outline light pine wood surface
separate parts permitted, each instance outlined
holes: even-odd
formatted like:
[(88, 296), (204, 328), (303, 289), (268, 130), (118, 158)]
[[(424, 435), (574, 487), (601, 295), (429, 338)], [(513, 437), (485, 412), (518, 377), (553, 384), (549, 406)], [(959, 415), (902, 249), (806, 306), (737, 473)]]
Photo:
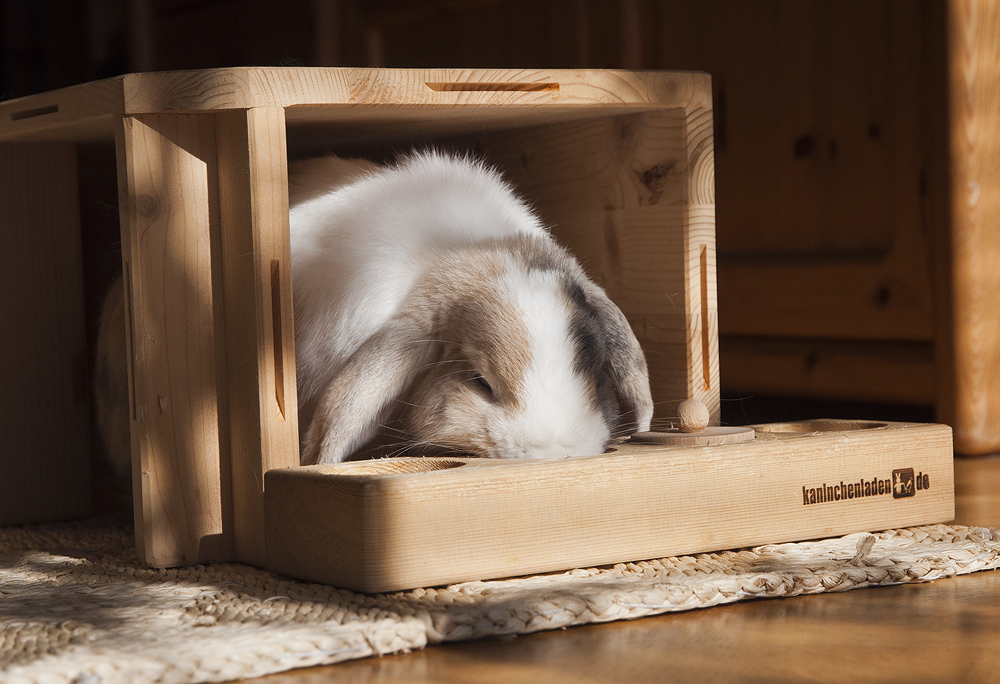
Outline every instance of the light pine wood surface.
[(226, 304), (226, 358), (229, 382), (228, 393), (235, 553), (238, 560), (259, 565), (264, 561), (263, 474), (271, 468), (293, 467), (299, 465), (295, 370), (288, 219), (287, 156), (285, 145), (284, 109), (271, 107), (229, 111), (217, 117), (220, 209), (224, 292)]
[[(1000, 653), (1000, 572), (986, 572), (922, 584), (859, 590), (843, 593), (749, 602), (638, 620), (574, 628), (519, 637), (434, 646), (414, 653), (375, 658), (269, 676), (252, 681), (256, 684), (502, 684), (598, 684), (618, 682), (748, 682), (763, 683), (837, 682), (976, 683), (997, 681)], [(957, 523), (1000, 526), (1000, 457), (956, 460)]]
[[(732, 548), (947, 521), (954, 515), (951, 431), (947, 426), (863, 421), (816, 421), (759, 425), (755, 440), (714, 446), (685, 446), (620, 443), (605, 455), (556, 461), (437, 458), (403, 458), (270, 470), (265, 479), (267, 568), (283, 574), (363, 591), (380, 592)], [(910, 492), (894, 491), (901, 482), (909, 468)]]
[(119, 121), (119, 190), (127, 335), (136, 536), (140, 557), (157, 567), (232, 559), (230, 480), (219, 475), (230, 466), (225, 406), (226, 386), (222, 359), (223, 328), (218, 300), (220, 295), (218, 211), (208, 200), (217, 194), (215, 123), (212, 118), (180, 114), (127, 117)]

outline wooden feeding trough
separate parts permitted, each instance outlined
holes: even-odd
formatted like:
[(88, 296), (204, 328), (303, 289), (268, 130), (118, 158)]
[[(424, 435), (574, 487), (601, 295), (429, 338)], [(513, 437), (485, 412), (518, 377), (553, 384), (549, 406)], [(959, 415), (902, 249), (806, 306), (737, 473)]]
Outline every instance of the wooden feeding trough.
[[(76, 147), (96, 141), (115, 146), (126, 296), (136, 537), (140, 558), (155, 566), (237, 560), (372, 590), (541, 570), (912, 523), (943, 521), (951, 517), (950, 430), (942, 426), (762, 428), (751, 442), (705, 447), (621, 444), (607, 455), (549, 463), (500, 463), (454, 459), (300, 468), (288, 240), (287, 159), (313, 150), (387, 157), (416, 145), (473, 151), (499, 167), (626, 314), (646, 352), (660, 417), (670, 416), (682, 398), (703, 401), (714, 424), (719, 416), (711, 89), (707, 74), (680, 72), (238, 68), (129, 75), (0, 103), (0, 215), (6, 248), (0, 256), (0, 288), (16, 295), (3, 299), (0, 482), (0, 524), (85, 515), (88, 419)], [(904, 500), (883, 494), (805, 505), (799, 489), (888, 478), (914, 468), (917, 496)], [(394, 570), (385, 564), (443, 552), (457, 523), (472, 518), (497, 525), (466, 550), (455, 572)], [(424, 547), (394, 546), (412, 533), (406, 507), (436, 512), (422, 533)], [(353, 558), (350, 571), (333, 569), (336, 556)], [(502, 562), (486, 550), (494, 545), (508, 554)], [(557, 536), (529, 536), (543, 527)], [(383, 553), (378, 571), (368, 560)]]
[(387, 459), (269, 471), (265, 483), (268, 567), (293, 576), (374, 592), (668, 556), (951, 520), (954, 515), (951, 431), (947, 426), (873, 422), (820, 420), (757, 426), (755, 440), (716, 446), (660, 446), (622, 442), (606, 454), (560, 461), (508, 461), (450, 458)]

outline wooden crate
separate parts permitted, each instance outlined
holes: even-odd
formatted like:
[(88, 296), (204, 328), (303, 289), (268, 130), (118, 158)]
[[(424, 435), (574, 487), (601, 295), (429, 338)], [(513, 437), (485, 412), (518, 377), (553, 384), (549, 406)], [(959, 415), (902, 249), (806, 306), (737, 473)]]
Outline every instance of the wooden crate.
[(952, 442), (948, 426), (856, 421), (821, 420), (758, 426), (754, 441), (716, 446), (656, 446), (621, 443), (609, 454), (556, 461), (506, 461), (448, 458), (405, 458), (272, 470), (266, 474), (267, 567), (285, 574), (364, 591), (379, 592), (709, 551), (945, 521), (954, 518)]
[[(0, 273), (16, 273), (17, 291), (33, 292), (26, 310), (4, 300), (4, 312), (65, 311), (66, 335), (25, 324), (0, 330), (4, 391), (19, 402), (19, 413), (4, 412), (0, 475), (1, 523), (67, 516), (85, 509), (62, 510), (60, 503), (83, 492), (84, 449), (87, 420), (86, 387), (75, 381), (81, 361), (82, 319), (78, 280), (79, 244), (74, 216), (75, 144), (112, 140), (116, 150), (123, 268), (126, 283), (136, 532), (140, 559), (157, 566), (235, 559), (260, 564), (265, 560), (263, 490), (266, 471), (298, 465), (298, 440), (287, 216), (287, 157), (309, 150), (379, 154), (427, 144), (471, 150), (499, 165), (625, 312), (648, 356), (658, 416), (668, 416), (682, 398), (700, 398), (717, 420), (719, 408), (711, 88), (707, 74), (688, 72), (437, 70), (235, 68), (200, 71), (135, 74), (0, 103), (0, 156), (14, 166), (25, 158), (40, 167), (19, 186), (2, 186), (2, 229), (7, 236), (40, 222), (54, 239), (24, 240), (0, 257)], [(51, 377), (25, 372), (32, 364), (55, 368)], [(61, 274), (60, 288), (50, 288), (52, 272)], [(38, 202), (18, 202), (24, 193)]]

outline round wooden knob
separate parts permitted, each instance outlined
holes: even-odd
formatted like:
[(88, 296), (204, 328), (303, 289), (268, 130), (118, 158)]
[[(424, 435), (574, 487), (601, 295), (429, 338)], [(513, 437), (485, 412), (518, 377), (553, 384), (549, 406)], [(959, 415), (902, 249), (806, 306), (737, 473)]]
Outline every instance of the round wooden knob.
[(709, 410), (702, 402), (692, 399), (682, 401), (678, 407), (679, 429), (681, 432), (688, 433), (697, 432), (705, 429), (708, 425), (710, 417)]

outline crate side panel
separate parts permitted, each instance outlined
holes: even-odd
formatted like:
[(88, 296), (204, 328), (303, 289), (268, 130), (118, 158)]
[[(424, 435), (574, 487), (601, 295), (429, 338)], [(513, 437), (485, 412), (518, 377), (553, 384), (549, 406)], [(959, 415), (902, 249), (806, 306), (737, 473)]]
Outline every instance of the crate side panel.
[(81, 517), (89, 512), (89, 411), (76, 153), (73, 144), (7, 144), (0, 146), (0, 229), (5, 247), (0, 254), (0, 311), (4, 320), (0, 327), (0, 383), (3, 387), (0, 406), (0, 525)]

